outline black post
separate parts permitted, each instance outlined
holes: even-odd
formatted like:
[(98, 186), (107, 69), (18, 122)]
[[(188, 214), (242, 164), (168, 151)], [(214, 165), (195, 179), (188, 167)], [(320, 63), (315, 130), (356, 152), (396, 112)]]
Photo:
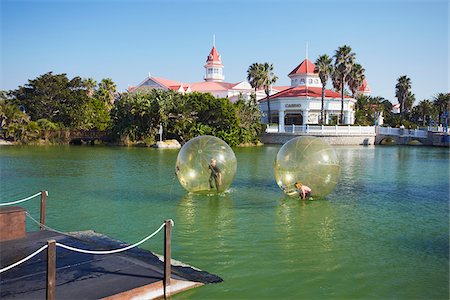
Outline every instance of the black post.
[(40, 221), (41, 225), (40, 226), (40, 230), (44, 230), (45, 229), (43, 225), (45, 225), (46, 207), (46, 200), (47, 192), (45, 191), (41, 191), (41, 198), (40, 215)]
[(48, 246), (47, 251), (47, 278), (46, 295), (46, 299), (49, 300), (53, 300), (55, 299), (56, 277), (56, 241), (54, 240), (49, 240), (47, 243)]
[(170, 288), (171, 266), (171, 233), (172, 221), (170, 220), (165, 220), (165, 231), (164, 258), (164, 295), (165, 299), (170, 297)]

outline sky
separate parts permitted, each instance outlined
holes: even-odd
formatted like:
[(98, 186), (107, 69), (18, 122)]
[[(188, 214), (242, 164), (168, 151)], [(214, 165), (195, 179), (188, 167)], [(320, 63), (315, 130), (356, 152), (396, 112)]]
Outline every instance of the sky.
[(412, 79), (412, 91), (418, 100), (429, 99), (439, 92), (449, 92), (449, 0), (334, 1), (330, 0), (302, 1), (249, 0), (233, 1), (157, 1), (117, 0), (113, 1), (53, 0), (0, 0), (1, 33), (0, 90), (14, 89), (47, 72), (66, 73), (70, 78), (77, 76), (97, 79), (112, 78), (120, 90), (126, 90), (129, 85), (136, 86), (149, 75), (189, 83), (203, 80), (205, 62), (213, 43), (213, 34), (224, 65), (225, 82), (238, 82), (245, 79), (248, 66), (256, 62), (268, 62), (273, 64), (275, 73), (279, 78), (276, 85), (291, 85), (287, 75), (306, 57), (306, 46), (308, 42), (308, 58), (314, 61), (321, 54), (332, 56), (339, 46), (349, 45), (356, 55), (356, 61), (362, 65), (373, 96), (382, 96), (395, 103), (395, 85), (398, 77), (406, 75)]

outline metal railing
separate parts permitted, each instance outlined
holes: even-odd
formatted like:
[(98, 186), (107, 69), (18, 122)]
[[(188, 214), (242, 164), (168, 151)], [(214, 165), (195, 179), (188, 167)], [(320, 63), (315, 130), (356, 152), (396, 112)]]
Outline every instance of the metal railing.
[(284, 130), (279, 131), (279, 126), (268, 126), (266, 133), (303, 133), (310, 134), (333, 135), (360, 135), (375, 134), (375, 126), (363, 126), (337, 125), (333, 126), (315, 125), (284, 125)]
[(397, 128), (385, 127), (379, 127), (379, 129), (378, 133), (383, 135), (400, 136), (410, 137), (427, 138), (428, 136), (428, 130), (414, 129)]

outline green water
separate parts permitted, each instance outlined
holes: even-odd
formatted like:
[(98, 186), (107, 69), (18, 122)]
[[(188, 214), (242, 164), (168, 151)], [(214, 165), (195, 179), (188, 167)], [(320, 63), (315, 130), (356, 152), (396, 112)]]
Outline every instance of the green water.
[[(173, 257), (223, 277), (224, 283), (206, 286), (177, 295), (174, 299), (343, 299), (391, 298), (449, 299), (449, 149), (418, 147), (340, 147), (336, 149), (342, 168), (341, 178), (334, 193), (328, 196), (327, 200), (304, 202), (284, 197), (273, 178), (273, 162), (279, 147), (243, 148), (235, 149), (238, 165), (237, 175), (229, 193), (218, 196), (187, 195), (173, 174), (177, 151), (136, 148), (68, 147), (0, 147), (1, 202), (23, 198), (43, 189), (49, 189), (47, 224), (57, 230), (72, 231), (92, 229), (130, 243), (138, 241), (159, 226), (165, 218), (173, 218), (175, 222), (173, 237)], [(162, 235), (158, 235), (142, 247), (162, 254)], [(36, 198), (23, 206), (37, 218), (40, 211)], [(37, 228), (28, 221), (29, 230)]]

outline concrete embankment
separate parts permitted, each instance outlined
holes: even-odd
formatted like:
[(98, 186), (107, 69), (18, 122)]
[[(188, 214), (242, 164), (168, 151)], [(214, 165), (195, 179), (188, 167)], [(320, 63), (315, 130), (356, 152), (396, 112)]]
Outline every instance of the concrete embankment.
[(375, 134), (347, 135), (326, 135), (314, 134), (314, 135), (302, 133), (265, 133), (260, 135), (260, 140), (265, 144), (283, 144), (295, 137), (300, 136), (312, 136), (319, 137), (327, 142), (331, 145), (373, 145), (375, 142)]

